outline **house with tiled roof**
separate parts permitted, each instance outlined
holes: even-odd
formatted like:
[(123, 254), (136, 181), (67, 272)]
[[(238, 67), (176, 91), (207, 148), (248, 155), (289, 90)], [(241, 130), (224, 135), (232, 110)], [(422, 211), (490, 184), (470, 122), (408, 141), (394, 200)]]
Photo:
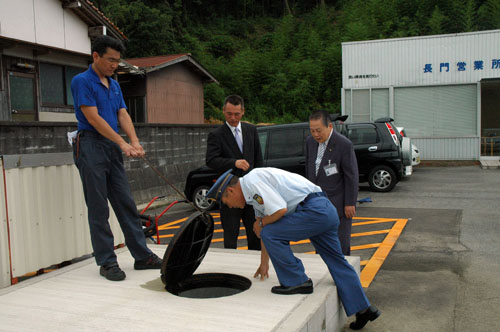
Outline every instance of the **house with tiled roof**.
[[(89, 0), (0, 0), (0, 121), (75, 121), (72, 98), (70, 88), (71, 79), (77, 74), (87, 69), (91, 61), (91, 42), (93, 38), (105, 34), (124, 41), (127, 37)], [(128, 66), (131, 71), (136, 67)]]
[(203, 85), (209, 83), (218, 83), (216, 79), (199, 63), (189, 53), (139, 58), (128, 59), (124, 61), (142, 71), (143, 75), (136, 75), (118, 72), (118, 77), (127, 106), (134, 122), (159, 123), (199, 124), (204, 123), (204, 104)]

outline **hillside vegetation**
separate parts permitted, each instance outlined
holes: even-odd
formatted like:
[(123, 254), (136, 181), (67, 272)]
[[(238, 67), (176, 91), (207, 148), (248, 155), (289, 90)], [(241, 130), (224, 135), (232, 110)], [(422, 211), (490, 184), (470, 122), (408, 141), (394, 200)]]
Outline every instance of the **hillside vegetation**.
[(500, 28), (500, 0), (358, 0), (346, 1), (310, 0), (306, 1), (276, 0), (147, 0), (140, 1), (121, 0), (95, 0), (93, 1), (128, 37), (126, 58), (140, 57), (188, 52), (218, 79), (221, 85), (209, 84), (205, 86), (205, 118), (222, 118), (218, 110), (225, 96), (234, 93), (245, 97), (246, 119), (256, 122), (282, 122), (305, 121), (310, 111), (316, 108), (324, 108), (337, 113), (340, 109), (341, 69), (341, 42), (454, 33), (496, 29)]

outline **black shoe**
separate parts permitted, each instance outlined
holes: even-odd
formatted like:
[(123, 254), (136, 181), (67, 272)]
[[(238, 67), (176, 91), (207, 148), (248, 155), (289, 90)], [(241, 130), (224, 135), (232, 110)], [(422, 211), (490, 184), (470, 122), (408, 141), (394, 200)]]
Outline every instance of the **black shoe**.
[(276, 286), (272, 287), (271, 292), (277, 294), (285, 295), (298, 294), (309, 294), (313, 293), (313, 283), (311, 279), (309, 279), (301, 285), (288, 287), (282, 286)]
[(161, 269), (162, 263), (162, 259), (160, 259), (157, 255), (153, 254), (151, 254), (147, 259), (141, 260), (136, 260), (134, 264), (134, 269), (136, 270), (157, 269)]
[(381, 312), (374, 306), (370, 306), (365, 312), (361, 313), (360, 312), (356, 313), (356, 321), (351, 323), (349, 327), (354, 330), (359, 330), (363, 328), (367, 323), (369, 321), (373, 321), (378, 318), (381, 314)]
[(113, 264), (107, 265), (100, 267), (100, 275), (105, 277), (107, 279), (113, 281), (119, 281), (124, 280), (126, 276), (123, 270), (121, 270), (117, 263)]

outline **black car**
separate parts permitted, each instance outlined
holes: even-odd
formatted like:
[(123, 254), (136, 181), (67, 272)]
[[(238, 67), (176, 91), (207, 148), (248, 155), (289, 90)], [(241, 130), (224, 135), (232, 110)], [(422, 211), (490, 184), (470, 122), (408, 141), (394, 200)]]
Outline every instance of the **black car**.
[[(400, 136), (391, 118), (382, 118), (370, 123), (344, 123), (347, 116), (333, 115), (336, 130), (347, 137), (353, 142), (358, 164), (360, 182), (368, 182), (371, 190), (381, 192), (391, 191), (403, 175), (404, 166), (411, 165), (411, 146), (409, 138)], [(305, 140), (310, 134), (308, 122), (257, 127), (262, 150), (264, 167), (274, 167), (300, 174), (305, 176)], [(219, 174), (211, 168), (204, 166), (190, 172), (187, 178), (184, 192), (187, 198), (192, 200), (195, 205), (204, 211), (213, 208), (215, 203), (205, 200), (206, 193), (216, 180)]]

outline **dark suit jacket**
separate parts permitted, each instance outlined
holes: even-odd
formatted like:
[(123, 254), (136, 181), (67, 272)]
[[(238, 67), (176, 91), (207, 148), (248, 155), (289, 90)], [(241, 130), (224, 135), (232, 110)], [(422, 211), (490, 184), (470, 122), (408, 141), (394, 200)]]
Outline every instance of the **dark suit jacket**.
[[(336, 208), (340, 217), (344, 217), (344, 207), (347, 205), (356, 205), (358, 190), (359, 178), (357, 162), (352, 142), (342, 135), (333, 130), (332, 135), (325, 151), (319, 168), (318, 175), (315, 174), (315, 163), (319, 144), (310, 135), (306, 141), (306, 178), (322, 188)], [(327, 176), (323, 167), (329, 163), (337, 165), (338, 174)]]
[[(207, 166), (216, 170), (221, 174), (232, 167), (234, 174), (241, 177), (247, 173), (252, 169), (263, 165), (263, 159), (260, 144), (256, 127), (247, 123), (241, 122), (241, 126), (243, 142), (243, 153), (241, 153), (231, 130), (226, 123), (209, 133), (207, 141), (206, 162)], [(240, 169), (237, 169), (234, 165), (237, 159), (245, 159), (250, 165), (248, 172), (244, 172)]]

